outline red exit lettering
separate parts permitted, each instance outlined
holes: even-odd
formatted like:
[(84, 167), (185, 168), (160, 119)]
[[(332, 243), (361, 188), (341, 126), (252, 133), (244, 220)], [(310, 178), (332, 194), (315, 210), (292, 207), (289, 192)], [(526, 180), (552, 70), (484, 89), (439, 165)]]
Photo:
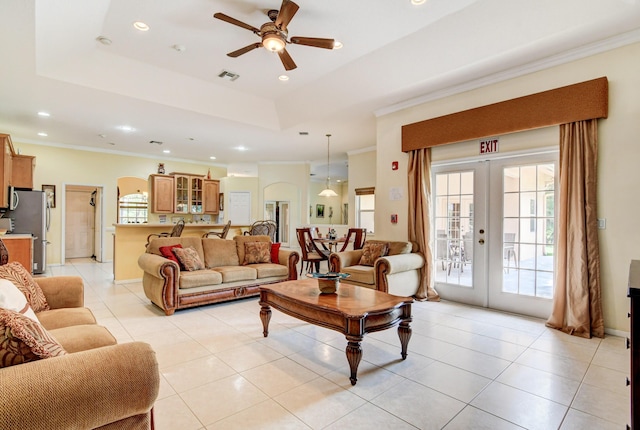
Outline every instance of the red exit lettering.
[(498, 151), (498, 144), (499, 140), (497, 139), (492, 139), (490, 140), (480, 141), (480, 154), (493, 153), (499, 152)]

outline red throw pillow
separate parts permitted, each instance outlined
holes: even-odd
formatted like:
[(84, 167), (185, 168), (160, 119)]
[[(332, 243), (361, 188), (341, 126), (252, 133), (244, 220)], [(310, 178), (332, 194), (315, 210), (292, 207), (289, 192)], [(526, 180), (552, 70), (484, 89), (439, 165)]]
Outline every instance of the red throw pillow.
[(281, 244), (282, 243), (272, 243), (271, 246), (271, 262), (277, 264), (279, 264), (279, 257), (278, 255)]
[(174, 244), (176, 245), (165, 246), (159, 247), (159, 250), (162, 255), (162, 256), (175, 262), (182, 268), (180, 262), (176, 256), (173, 252), (172, 249), (177, 248), (182, 248), (181, 244)]

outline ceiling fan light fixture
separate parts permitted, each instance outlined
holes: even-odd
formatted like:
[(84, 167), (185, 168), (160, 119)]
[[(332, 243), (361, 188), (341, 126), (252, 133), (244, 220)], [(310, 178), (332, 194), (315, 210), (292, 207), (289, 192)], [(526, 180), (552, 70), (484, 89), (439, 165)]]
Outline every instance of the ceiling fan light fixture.
[(286, 43), (284, 39), (278, 32), (275, 31), (264, 34), (262, 41), (263, 46), (268, 50), (273, 52), (277, 52), (282, 51), (285, 47)]

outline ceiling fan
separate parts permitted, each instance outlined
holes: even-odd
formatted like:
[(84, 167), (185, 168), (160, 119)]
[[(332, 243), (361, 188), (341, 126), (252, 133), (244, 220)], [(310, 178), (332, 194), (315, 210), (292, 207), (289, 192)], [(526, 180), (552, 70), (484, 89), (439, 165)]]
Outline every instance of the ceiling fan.
[(295, 69), (297, 66), (287, 51), (286, 46), (287, 43), (303, 45), (327, 49), (334, 49), (334, 39), (301, 37), (292, 37), (289, 41), (287, 26), (300, 7), (292, 1), (288, 0), (283, 0), (279, 11), (275, 10), (269, 10), (267, 14), (271, 22), (264, 23), (259, 29), (228, 16), (222, 13), (215, 13), (213, 16), (218, 19), (251, 31), (262, 39), (262, 42), (257, 42), (227, 54), (229, 57), (237, 57), (260, 47), (265, 47), (267, 50), (278, 53), (284, 67), (287, 71)]

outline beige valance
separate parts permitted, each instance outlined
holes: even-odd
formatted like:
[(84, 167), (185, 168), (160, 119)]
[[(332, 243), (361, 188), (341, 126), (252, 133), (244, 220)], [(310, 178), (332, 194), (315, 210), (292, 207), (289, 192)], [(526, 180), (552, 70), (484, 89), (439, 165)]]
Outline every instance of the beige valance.
[(492, 104), (402, 126), (402, 151), (406, 152), (417, 149), (487, 137), (584, 120), (598, 118), (606, 118), (608, 114), (608, 81), (606, 77), (596, 79), (534, 94)]

